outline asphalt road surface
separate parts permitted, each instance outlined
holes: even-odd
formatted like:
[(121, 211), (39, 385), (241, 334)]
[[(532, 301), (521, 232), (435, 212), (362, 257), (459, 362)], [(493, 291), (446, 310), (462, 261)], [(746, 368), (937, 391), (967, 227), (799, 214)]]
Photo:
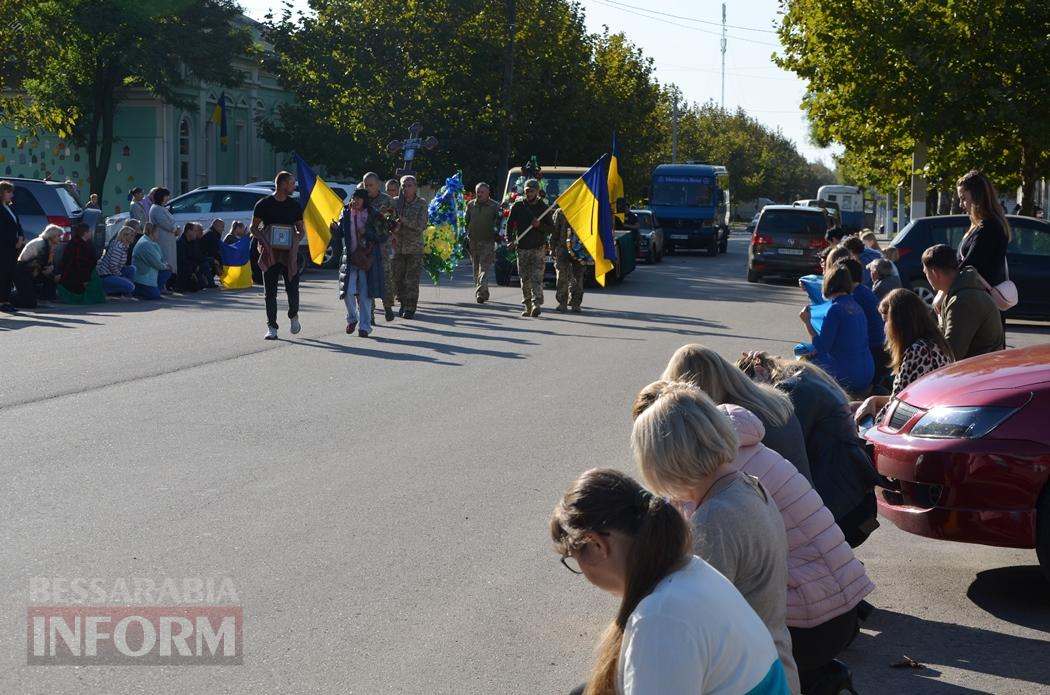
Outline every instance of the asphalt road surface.
[[(520, 290), (494, 286), (490, 304), (474, 304), (467, 269), (440, 289), (424, 284), (418, 318), (379, 324), (371, 340), (346, 335), (334, 278), (315, 271), (304, 282), (301, 334), (266, 343), (261, 291), (219, 292), (161, 302), (55, 309), (0, 318), (0, 499), (2, 503), (0, 582), (0, 693), (361, 693), (531, 694), (564, 692), (584, 679), (599, 632), (615, 612), (616, 602), (562, 568), (546, 536), (549, 512), (574, 475), (594, 465), (634, 469), (628, 450), (630, 401), (682, 343), (702, 342), (731, 357), (751, 348), (787, 354), (803, 336), (797, 315), (804, 297), (792, 284), (746, 284), (744, 239), (734, 238), (727, 256), (678, 255), (639, 269), (620, 286), (586, 294), (584, 314), (556, 315), (551, 290), (541, 319), (520, 318)], [(860, 693), (1050, 693), (1050, 589), (1036, 569), (1034, 553), (931, 541), (905, 534), (886, 523), (858, 552), (878, 587), (870, 599), (878, 608), (845, 658)], [(32, 578), (99, 578), (114, 588), (121, 579), (227, 578), (244, 613), (243, 666), (27, 666), (27, 616)], [(1016, 347), (1050, 340), (1047, 328), (1011, 326), (1009, 342)], [(907, 655), (921, 668), (892, 668)]]

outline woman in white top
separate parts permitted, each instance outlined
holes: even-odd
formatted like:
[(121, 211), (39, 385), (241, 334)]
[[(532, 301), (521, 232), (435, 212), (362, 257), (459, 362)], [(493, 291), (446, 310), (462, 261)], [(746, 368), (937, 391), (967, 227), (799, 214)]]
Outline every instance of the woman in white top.
[(583, 693), (587, 695), (788, 695), (789, 689), (769, 631), (731, 583), (704, 561), (692, 555), (691, 530), (683, 517), (669, 502), (653, 495), (627, 475), (611, 469), (593, 469), (581, 475), (564, 495), (551, 518), (551, 536), (565, 566), (573, 572), (584, 575), (592, 584), (622, 598), (617, 615), (602, 636), (596, 662)]
[(153, 193), (153, 203), (148, 212), (149, 220), (158, 231), (156, 241), (161, 248), (165, 262), (169, 265), (173, 274), (177, 273), (177, 239), (179, 235), (179, 231), (176, 226), (176, 222), (172, 214), (165, 206), (170, 198), (170, 191), (164, 188), (157, 188)]

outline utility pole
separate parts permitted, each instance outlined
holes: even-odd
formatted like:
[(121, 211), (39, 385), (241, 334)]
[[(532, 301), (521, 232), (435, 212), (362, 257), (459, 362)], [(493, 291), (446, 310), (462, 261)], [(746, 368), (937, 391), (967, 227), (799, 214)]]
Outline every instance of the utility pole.
[(927, 216), (926, 204), (927, 192), (927, 184), (923, 172), (927, 162), (927, 145), (923, 142), (917, 142), (914, 149), (912, 163), (912, 172), (910, 192), (911, 198), (911, 211), (910, 220), (920, 219)]
[(679, 92), (677, 86), (672, 85), (672, 164), (677, 164), (678, 140), (678, 106)]
[(727, 45), (726, 4), (722, 2), (722, 26), (721, 49), (721, 107), (724, 112), (725, 109), (725, 57)]
[(506, 0), (506, 9), (507, 13), (506, 24), (506, 41), (504, 53), (504, 70), (501, 94), (502, 107), (504, 112), (503, 125), (503, 139), (500, 163), (500, 169), (496, 174), (494, 185), (502, 191), (502, 184), (508, 172), (511, 153), (511, 136), (513, 124), (512, 109), (512, 90), (514, 69), (516, 22), (516, 0)]

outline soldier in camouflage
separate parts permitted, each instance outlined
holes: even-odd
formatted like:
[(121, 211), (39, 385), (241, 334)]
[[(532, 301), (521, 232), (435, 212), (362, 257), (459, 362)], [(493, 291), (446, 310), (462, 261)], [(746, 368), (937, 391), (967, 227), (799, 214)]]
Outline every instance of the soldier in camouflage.
[(499, 234), (499, 228), (502, 217), (500, 205), (490, 198), (490, 186), (485, 183), (478, 183), (475, 189), (476, 197), (466, 204), (465, 219), (473, 268), (476, 301), (480, 304), (489, 300), (488, 274), (493, 266), (495, 251), (495, 244)]
[(543, 302), (543, 280), (547, 240), (553, 228), (548, 217), (541, 218), (547, 207), (539, 195), (539, 182), (535, 179), (529, 179), (524, 183), (525, 197), (514, 202), (510, 209), (508, 220), (508, 231), (516, 245), (517, 263), (525, 307), (521, 316), (539, 317), (541, 312), (540, 308)]
[(580, 313), (584, 290), (584, 281), (587, 266), (571, 255), (567, 245), (571, 229), (563, 211), (559, 208), (555, 210), (553, 223), (554, 227), (550, 243), (555, 260), (557, 312), (566, 313), (570, 308), (575, 313)]
[(424, 232), (428, 223), (428, 202), (417, 194), (417, 181), (412, 175), (406, 175), (400, 179), (400, 196), (394, 199), (394, 208), (399, 221), (394, 233), (395, 251), (392, 261), (393, 281), (396, 294), (400, 302), (399, 316), (409, 319), (413, 318), (417, 310), (420, 277), (423, 267), (424, 245)]
[[(391, 197), (380, 190), (382, 183), (377, 173), (369, 172), (362, 177), (362, 185), (368, 193), (368, 206), (371, 214), (381, 216), (387, 211), (393, 211), (393, 203)], [(380, 246), (381, 251), (383, 278), (383, 287), (382, 300), (385, 312), (385, 321), (393, 321), (395, 316), (393, 308), (394, 304), (394, 292), (393, 275), (391, 263), (391, 241), (387, 241)]]

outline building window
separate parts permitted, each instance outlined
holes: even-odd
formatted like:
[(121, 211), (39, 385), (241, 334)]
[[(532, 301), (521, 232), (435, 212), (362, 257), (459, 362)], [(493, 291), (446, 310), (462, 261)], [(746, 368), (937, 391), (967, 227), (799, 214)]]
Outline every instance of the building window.
[(185, 193), (190, 190), (191, 182), (191, 168), (190, 153), (191, 149), (190, 134), (190, 126), (188, 118), (184, 118), (180, 121), (179, 130), (179, 189), (180, 193)]

